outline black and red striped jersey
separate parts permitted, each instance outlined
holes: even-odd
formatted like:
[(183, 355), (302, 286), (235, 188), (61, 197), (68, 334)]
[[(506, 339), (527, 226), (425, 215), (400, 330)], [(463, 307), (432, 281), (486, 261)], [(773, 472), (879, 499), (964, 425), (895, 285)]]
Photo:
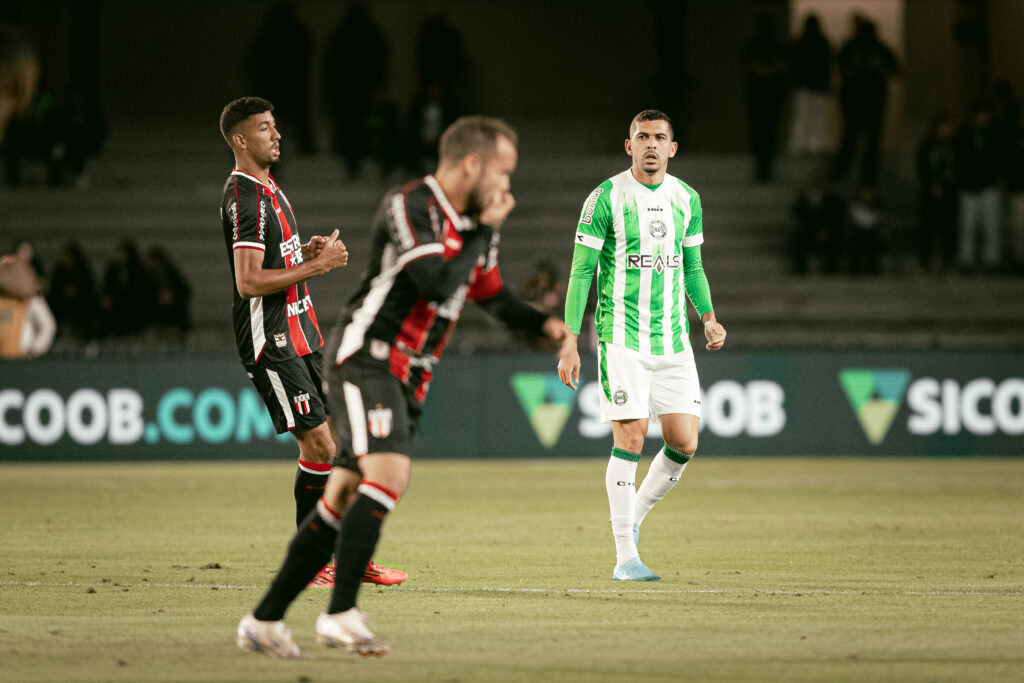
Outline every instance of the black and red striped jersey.
[[(300, 239), (291, 205), (271, 176), (269, 185), (236, 169), (228, 177), (224, 190), (221, 211), (223, 231), (233, 283), (235, 283), (234, 251), (238, 249), (253, 249), (263, 252), (263, 269), (282, 269), (296, 267), (303, 261)], [(322, 347), (323, 341), (307, 285), (302, 282), (283, 291), (244, 300), (233, 285), (233, 319), (239, 356), (243, 362), (254, 363), (262, 357), (271, 360), (284, 360), (304, 356)]]
[(336, 365), (353, 358), (380, 363), (412, 390), (417, 401), (424, 402), (435, 365), (456, 324), (466, 299), (478, 302), (511, 327), (532, 330), (539, 335), (546, 317), (504, 288), (497, 261), (499, 236), (493, 229), (455, 211), (435, 177), (427, 176), (386, 194), (374, 219), (368, 265), (356, 290), (341, 313), (339, 346), (333, 354)]

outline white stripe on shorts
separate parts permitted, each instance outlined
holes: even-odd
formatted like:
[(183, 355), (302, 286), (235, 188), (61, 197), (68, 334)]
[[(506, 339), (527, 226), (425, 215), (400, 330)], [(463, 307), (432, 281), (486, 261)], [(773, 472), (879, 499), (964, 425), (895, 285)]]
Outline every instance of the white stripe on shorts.
[(356, 385), (348, 382), (343, 382), (343, 390), (350, 426), (353, 452), (355, 456), (365, 455), (368, 451), (367, 424), (365, 410), (360, 390)]
[(295, 426), (291, 404), (289, 402), (284, 388), (278, 373), (267, 368), (267, 374), (275, 394), (283, 410), (286, 420), (286, 425), (288, 429), (293, 429)]

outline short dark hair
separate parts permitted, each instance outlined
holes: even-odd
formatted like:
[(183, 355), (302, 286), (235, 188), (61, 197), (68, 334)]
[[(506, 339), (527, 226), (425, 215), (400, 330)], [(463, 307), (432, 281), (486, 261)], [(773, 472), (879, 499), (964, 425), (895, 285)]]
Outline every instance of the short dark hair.
[(500, 119), (480, 115), (460, 117), (442, 133), (439, 144), (439, 156), (441, 160), (459, 160), (474, 152), (479, 152), (486, 157), (495, 151), (498, 136), (507, 137), (515, 147), (518, 143), (517, 135), (512, 127)]
[(274, 106), (270, 101), (260, 97), (246, 96), (231, 101), (224, 108), (220, 116), (220, 130), (226, 142), (231, 146), (231, 135), (236, 126), (251, 116), (274, 110)]
[(656, 109), (648, 109), (640, 112), (632, 119), (629, 129), (630, 137), (633, 130), (640, 122), (651, 121), (666, 121), (668, 125), (670, 135), (674, 140), (674, 131), (671, 119), (666, 113)]

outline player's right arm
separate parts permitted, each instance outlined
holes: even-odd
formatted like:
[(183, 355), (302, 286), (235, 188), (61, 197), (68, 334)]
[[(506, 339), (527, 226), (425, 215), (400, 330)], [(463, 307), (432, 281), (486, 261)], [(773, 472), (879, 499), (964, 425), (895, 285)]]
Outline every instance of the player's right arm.
[(232, 225), (232, 249), (236, 288), (240, 296), (245, 299), (260, 297), (282, 291), (303, 281), (347, 264), (348, 253), (344, 243), (337, 239), (337, 229), (326, 241), (315, 258), (303, 262), (292, 268), (268, 269), (263, 268), (266, 243), (259, 229), (259, 209), (260, 203), (254, 183), (234, 177), (233, 196), (229, 195), (225, 209)]
[(324, 274), (336, 268), (347, 266), (348, 252), (343, 242), (337, 239), (339, 231), (335, 230), (326, 240), (323, 248), (316, 257), (293, 268), (277, 269), (263, 269), (264, 251), (253, 248), (235, 248), (233, 252), (236, 286), (241, 297), (246, 299), (264, 296), (285, 290), (316, 275)]
[(581, 364), (577, 344), (591, 284), (607, 232), (611, 224), (611, 207), (608, 195), (611, 189), (611, 181), (606, 181), (591, 193), (584, 205), (575, 236), (575, 244), (565, 304), (565, 322), (569, 332), (560, 349), (559, 355), (558, 372), (562, 382), (573, 389), (577, 389)]

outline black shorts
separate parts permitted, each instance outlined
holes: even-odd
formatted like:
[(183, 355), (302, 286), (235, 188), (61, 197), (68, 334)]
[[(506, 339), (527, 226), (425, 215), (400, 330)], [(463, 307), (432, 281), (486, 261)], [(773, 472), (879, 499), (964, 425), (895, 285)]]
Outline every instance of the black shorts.
[(340, 366), (332, 366), (327, 370), (329, 388), (328, 397), (338, 437), (338, 452), (333, 466), (352, 468), (353, 462), (360, 456), (370, 453), (397, 453), (410, 455), (413, 438), (422, 409), (409, 388), (388, 371), (386, 366), (361, 362), (357, 359), (352, 359)]
[(262, 360), (255, 364), (242, 364), (268, 409), (277, 433), (283, 433), (288, 431), (303, 432), (313, 429), (324, 423), (327, 416), (324, 393), (322, 352), (318, 350), (306, 356), (282, 361)]

